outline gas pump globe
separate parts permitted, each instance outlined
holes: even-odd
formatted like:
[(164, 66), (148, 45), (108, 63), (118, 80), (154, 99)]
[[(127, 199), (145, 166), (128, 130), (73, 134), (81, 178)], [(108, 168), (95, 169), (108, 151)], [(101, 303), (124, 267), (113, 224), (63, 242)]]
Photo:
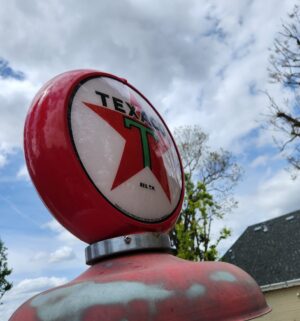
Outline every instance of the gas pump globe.
[(29, 172), (39, 194), (51, 213), (63, 226), (80, 239), (89, 244), (86, 249), (86, 263), (91, 266), (76, 279), (62, 286), (43, 292), (24, 303), (11, 317), (10, 321), (180, 321), (250, 320), (270, 311), (258, 286), (250, 276), (235, 266), (220, 262), (189, 262), (173, 256), (168, 233), (175, 223), (180, 212), (184, 195), (183, 171), (177, 148), (165, 123), (156, 110), (144, 96), (124, 79), (102, 72), (86, 70), (78, 70), (61, 74), (45, 84), (34, 99), (26, 120), (24, 135), (25, 156)]

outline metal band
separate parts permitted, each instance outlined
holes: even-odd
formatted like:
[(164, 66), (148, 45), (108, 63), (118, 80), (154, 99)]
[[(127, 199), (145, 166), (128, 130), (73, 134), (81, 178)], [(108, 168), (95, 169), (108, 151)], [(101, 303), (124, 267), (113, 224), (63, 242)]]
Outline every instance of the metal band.
[(169, 236), (167, 234), (153, 233), (144, 233), (142, 234), (135, 234), (123, 236), (105, 240), (89, 245), (85, 250), (86, 262), (88, 265), (92, 265), (97, 262), (109, 256), (118, 255), (131, 252), (146, 250), (162, 251), (171, 253), (172, 251), (170, 240)]

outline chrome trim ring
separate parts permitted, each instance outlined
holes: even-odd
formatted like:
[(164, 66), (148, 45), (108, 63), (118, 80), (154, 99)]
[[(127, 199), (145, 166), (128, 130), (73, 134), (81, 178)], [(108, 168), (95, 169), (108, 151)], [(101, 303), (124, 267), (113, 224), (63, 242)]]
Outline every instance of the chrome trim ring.
[(85, 252), (86, 260), (86, 264), (92, 265), (101, 260), (110, 256), (118, 255), (126, 253), (147, 250), (159, 251), (172, 253), (171, 243), (168, 234), (156, 233), (145, 233), (141, 234), (135, 234), (118, 237), (105, 240), (94, 243), (85, 248)]

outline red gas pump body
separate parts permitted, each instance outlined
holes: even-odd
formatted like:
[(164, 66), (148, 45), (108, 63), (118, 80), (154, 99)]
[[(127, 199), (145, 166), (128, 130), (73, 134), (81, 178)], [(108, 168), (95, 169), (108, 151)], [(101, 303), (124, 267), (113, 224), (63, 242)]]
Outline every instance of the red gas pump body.
[(40, 294), (27, 302), (14, 314), (10, 321), (118, 321), (122, 320), (135, 321), (147, 320), (156, 321), (180, 321), (184, 320), (195, 321), (240, 321), (253, 319), (268, 312), (270, 308), (266, 306), (264, 298), (254, 280), (242, 270), (230, 264), (218, 262), (208, 262), (198, 263), (186, 261), (167, 254), (159, 253), (147, 253), (119, 257), (97, 263), (73, 281), (65, 285)]

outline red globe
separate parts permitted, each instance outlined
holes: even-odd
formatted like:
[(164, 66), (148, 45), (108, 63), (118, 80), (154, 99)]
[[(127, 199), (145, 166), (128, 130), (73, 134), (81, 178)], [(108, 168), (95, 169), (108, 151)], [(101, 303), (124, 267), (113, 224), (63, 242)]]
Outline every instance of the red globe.
[(178, 151), (168, 128), (156, 110), (144, 96), (125, 80), (102, 72), (86, 70), (78, 70), (64, 73), (49, 81), (38, 93), (34, 99), (26, 120), (24, 135), (25, 156), (30, 175), (44, 203), (59, 222), (80, 239), (88, 243), (92, 243), (105, 239), (123, 235), (150, 231), (167, 232), (175, 223), (181, 208), (184, 193), (183, 171)]

